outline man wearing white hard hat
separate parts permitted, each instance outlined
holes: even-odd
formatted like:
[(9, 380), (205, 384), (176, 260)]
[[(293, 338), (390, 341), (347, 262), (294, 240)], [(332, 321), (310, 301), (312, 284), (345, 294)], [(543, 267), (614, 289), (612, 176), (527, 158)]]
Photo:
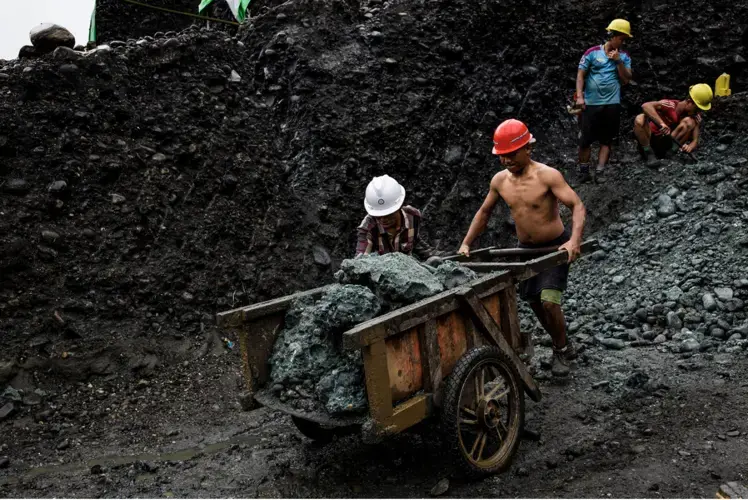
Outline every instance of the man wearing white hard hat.
[(368, 185), (365, 192), (364, 206), (368, 214), (359, 225), (356, 249), (356, 257), (376, 253), (380, 255), (393, 252), (399, 252), (416, 256), (423, 260), (448, 254), (448, 252), (437, 251), (427, 244), (420, 235), (420, 228), (422, 220), (422, 213), (417, 209), (408, 205), (403, 206), (406, 193), (404, 187), (387, 174), (379, 177), (374, 177)]

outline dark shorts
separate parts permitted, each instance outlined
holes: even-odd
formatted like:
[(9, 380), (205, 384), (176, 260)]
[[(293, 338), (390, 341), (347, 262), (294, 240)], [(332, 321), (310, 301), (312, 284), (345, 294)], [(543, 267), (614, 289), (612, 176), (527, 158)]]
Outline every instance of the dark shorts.
[[(540, 296), (543, 290), (554, 290), (563, 291), (566, 289), (569, 269), (569, 264), (565, 264), (554, 267), (543, 272), (528, 280), (523, 281), (519, 285), (519, 291), (521, 299), (531, 302), (536, 302), (540, 300)], [(541, 248), (551, 246), (560, 246), (569, 240), (572, 232), (566, 227), (564, 231), (559, 237), (551, 241), (538, 244), (518, 244), (518, 248)]]
[(595, 142), (599, 142), (600, 145), (610, 146), (615, 138), (618, 134), (620, 122), (620, 112), (621, 108), (620, 104), (610, 104), (606, 105), (587, 105), (580, 116), (579, 146), (582, 148), (588, 147)]
[(667, 136), (659, 136), (652, 134), (650, 140), (650, 145), (657, 158), (664, 158), (668, 156), (672, 149), (673, 144), (671, 139)]

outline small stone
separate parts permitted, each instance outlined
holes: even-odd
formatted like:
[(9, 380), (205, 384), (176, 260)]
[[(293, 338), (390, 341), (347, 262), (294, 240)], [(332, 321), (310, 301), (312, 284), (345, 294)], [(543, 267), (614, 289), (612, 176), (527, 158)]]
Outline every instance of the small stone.
[(391, 58), (386, 58), (385, 61), (386, 64), (392, 66), (397, 64), (397, 62), (395, 59)]
[(454, 146), (449, 148), (445, 154), (444, 159), (445, 163), (449, 165), (456, 165), (461, 162), (464, 155), (464, 149), (460, 146)]
[(727, 436), (730, 437), (736, 437), (740, 436), (741, 432), (738, 430), (734, 430), (726, 433)]
[(6, 469), (9, 467), (10, 463), (10, 459), (7, 457), (2, 457), (4, 458), (0, 458), (0, 469)]
[(185, 302), (189, 303), (193, 301), (194, 300), (194, 296), (190, 293), (186, 291), (182, 294), (182, 298)]
[(68, 47), (60, 46), (53, 50), (52, 57), (59, 60), (68, 61), (81, 59), (83, 56), (82, 54)]
[(182, 45), (181, 44), (179, 40), (175, 38), (170, 38), (164, 42), (163, 47), (167, 49), (173, 49), (178, 48)]
[(683, 323), (679, 315), (675, 311), (671, 311), (667, 313), (666, 319), (668, 327), (673, 330), (678, 331), (683, 327)]
[(615, 275), (612, 280), (613, 284), (618, 285), (622, 284), (625, 281), (626, 277), (622, 275)]
[(166, 161), (167, 159), (166, 155), (162, 153), (157, 153), (152, 156), (151, 160), (157, 163), (162, 163)]
[(120, 204), (125, 202), (126, 200), (127, 199), (123, 196), (115, 193), (111, 194), (112, 198), (111, 200), (113, 204)]
[(70, 443), (69, 439), (65, 439), (59, 443), (56, 448), (58, 450), (65, 450), (69, 448), (70, 447)]
[(717, 304), (715, 299), (713, 295), (709, 293), (707, 293), (702, 296), (702, 302), (703, 306), (707, 311), (712, 312), (717, 309)]
[(590, 256), (593, 260), (597, 261), (601, 261), (605, 259), (607, 254), (604, 250), (597, 250)]
[(714, 288), (714, 292), (719, 300), (723, 301), (727, 301), (733, 299), (734, 293), (732, 289), (724, 287), (726, 288)]
[(95, 231), (89, 228), (85, 228), (82, 233), (84, 237), (89, 238), (87, 239), (92, 239), (96, 237), (96, 235)]
[(690, 338), (682, 341), (680, 345), (680, 352), (694, 352), (700, 350), (700, 345), (698, 341), (692, 338)]
[(235, 83), (241, 82), (241, 76), (234, 70), (232, 70), (229, 79), (229, 81)]
[(726, 338), (726, 331), (720, 328), (712, 328), (714, 329), (710, 330), (710, 335), (715, 338), (722, 339)]
[(5, 185), (5, 191), (11, 194), (18, 195), (25, 195), (30, 191), (30, 187), (26, 181), (22, 179), (14, 178), (8, 180)]
[(434, 485), (430, 491), (430, 496), (440, 496), (447, 492), (449, 488), (449, 481), (447, 478), (443, 478)]
[(90, 470), (91, 474), (98, 475), (103, 473), (104, 471), (103, 467), (99, 464), (94, 464), (91, 468)]
[(665, 194), (663, 194), (658, 197), (657, 203), (658, 202), (657, 214), (661, 217), (667, 217), (676, 213), (676, 207), (671, 197)]
[(328, 267), (331, 263), (331, 259), (327, 250), (323, 247), (319, 245), (315, 245), (312, 249), (314, 261), (317, 265), (324, 267)]
[(669, 301), (677, 301), (683, 294), (684, 293), (682, 289), (677, 286), (674, 286), (667, 290), (666, 295)]
[(55, 232), (47, 230), (43, 231), (41, 235), (43, 240), (49, 244), (53, 244), (57, 242), (60, 238), (59, 234)]
[(624, 349), (626, 345), (624, 341), (619, 339), (604, 338), (599, 340), (600, 344), (604, 346), (609, 349), (618, 350)]
[(660, 334), (656, 336), (653, 341), (654, 344), (661, 344), (667, 341), (667, 337), (664, 334)]
[(598, 389), (603, 387), (607, 387), (609, 385), (609, 381), (607, 380), (601, 380), (603, 381), (599, 381), (592, 384), (592, 388), (594, 389)]
[(632, 453), (637, 454), (641, 454), (645, 452), (646, 451), (646, 447), (643, 445), (633, 445), (631, 448)]
[(55, 181), (49, 185), (48, 190), (50, 193), (54, 194), (58, 194), (62, 193), (67, 190), (67, 184), (65, 181), (59, 180), (61, 181)]
[(15, 409), (15, 407), (13, 403), (9, 402), (0, 408), (0, 422), (4, 420), (10, 416), (13, 412)]

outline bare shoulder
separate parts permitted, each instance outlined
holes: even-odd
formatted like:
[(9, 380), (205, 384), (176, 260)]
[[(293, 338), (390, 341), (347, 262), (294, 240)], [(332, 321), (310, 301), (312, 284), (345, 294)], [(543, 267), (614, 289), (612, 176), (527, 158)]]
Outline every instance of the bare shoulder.
[(494, 176), (491, 181), (490, 186), (498, 190), (501, 185), (504, 181), (508, 175), (507, 170), (502, 170), (497, 173)]
[(565, 183), (564, 178), (560, 171), (554, 168), (539, 162), (534, 162), (538, 178), (545, 183), (550, 185), (555, 184), (561, 183)]

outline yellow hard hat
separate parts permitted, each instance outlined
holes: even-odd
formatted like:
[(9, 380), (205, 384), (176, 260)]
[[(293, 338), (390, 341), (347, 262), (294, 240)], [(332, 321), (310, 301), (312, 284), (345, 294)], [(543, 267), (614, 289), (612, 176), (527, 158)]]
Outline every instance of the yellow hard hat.
[(606, 28), (607, 31), (616, 31), (627, 35), (628, 37), (633, 38), (631, 34), (631, 29), (629, 21), (622, 19), (614, 19)]
[(713, 92), (710, 86), (704, 83), (700, 83), (692, 86), (689, 89), (689, 95), (699, 109), (706, 111), (711, 108), (711, 102), (713, 98)]

